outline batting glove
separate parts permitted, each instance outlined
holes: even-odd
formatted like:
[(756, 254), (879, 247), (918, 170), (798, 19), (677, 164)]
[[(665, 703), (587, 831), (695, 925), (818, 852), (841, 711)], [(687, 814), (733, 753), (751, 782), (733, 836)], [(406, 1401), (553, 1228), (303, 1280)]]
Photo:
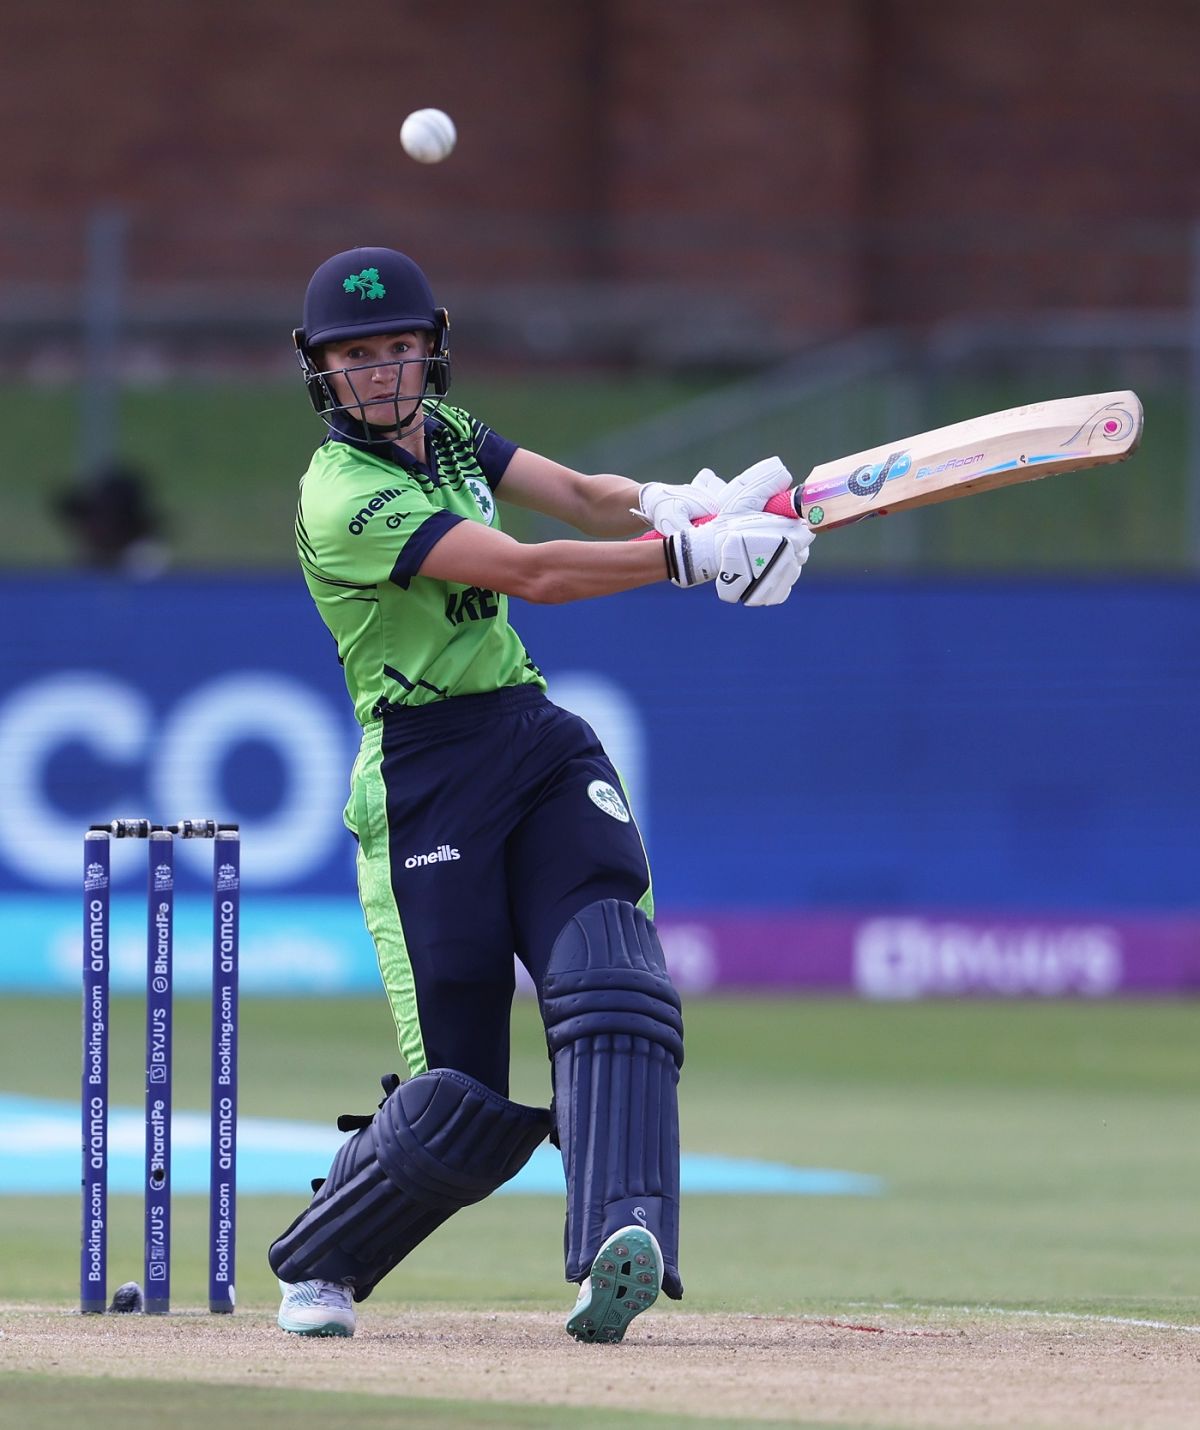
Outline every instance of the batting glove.
[(772, 497), (791, 488), (794, 483), (791, 473), (778, 456), (773, 456), (756, 463), (725, 484), (719, 494), (718, 515), (727, 516), (761, 513)]
[[(728, 569), (734, 573), (735, 592), (728, 599), (739, 600), (743, 591), (750, 590), (755, 572), (761, 579), (779, 547), (790, 549), (797, 566), (793, 581), (813, 539), (813, 534), (804, 523), (795, 519), (761, 512), (751, 516), (721, 516), (698, 527), (687, 527), (666, 538), (664, 545), (668, 576), (679, 587), (689, 587), (715, 580), (723, 567), (726, 542), (733, 538), (756, 538), (744, 557), (730, 544)], [(764, 582), (762, 592), (775, 589), (774, 581), (769, 588)], [(744, 581), (739, 574), (744, 564), (747, 568)], [(786, 558), (781, 558), (785, 572), (789, 568)], [(761, 556), (762, 566), (753, 565)]]
[(716, 579), (719, 598), (723, 601), (757, 607), (777, 605), (787, 600), (808, 556), (815, 535), (805, 522), (784, 518), (774, 518), (785, 523), (789, 529), (780, 533), (736, 532), (726, 536), (720, 549), (720, 568)]
[(691, 482), (682, 484), (647, 483), (639, 489), (638, 506), (633, 512), (642, 517), (652, 529), (666, 536), (682, 530), (698, 518), (716, 516), (719, 500), (727, 485), (710, 468), (701, 470)]

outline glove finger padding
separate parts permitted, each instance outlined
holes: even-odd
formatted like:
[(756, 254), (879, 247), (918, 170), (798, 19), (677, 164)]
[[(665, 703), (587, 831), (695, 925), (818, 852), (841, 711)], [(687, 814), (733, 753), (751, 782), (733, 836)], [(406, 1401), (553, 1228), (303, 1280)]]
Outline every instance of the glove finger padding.
[(782, 604), (788, 597), (804, 562), (787, 539), (779, 536), (734, 534), (726, 538), (721, 549), (717, 586), (718, 594), (722, 601), (750, 606), (768, 606)]
[(756, 463), (726, 483), (719, 499), (718, 514), (727, 516), (762, 512), (772, 497), (791, 488), (794, 482), (791, 473), (778, 456), (773, 456)]
[(814, 538), (807, 524), (795, 519), (757, 511), (754, 515), (720, 516), (709, 523), (685, 529), (664, 539), (664, 546), (669, 579), (679, 586), (688, 587), (714, 580), (722, 568), (721, 557), (725, 542), (734, 536), (763, 538), (768, 544), (760, 550), (772, 554), (780, 541), (792, 548), (798, 562), (803, 563), (807, 547)]
[(665, 536), (678, 532), (700, 518), (713, 516), (717, 513), (719, 494), (725, 490), (726, 483), (708, 468), (701, 470), (691, 482), (683, 484), (647, 483), (639, 489), (637, 514), (652, 528)]

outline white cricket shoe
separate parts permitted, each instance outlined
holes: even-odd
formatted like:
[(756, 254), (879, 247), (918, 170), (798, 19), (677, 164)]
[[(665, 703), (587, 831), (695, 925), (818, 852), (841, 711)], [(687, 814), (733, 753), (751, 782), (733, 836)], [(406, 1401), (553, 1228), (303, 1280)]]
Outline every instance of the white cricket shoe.
[(356, 1320), (350, 1288), (340, 1283), (317, 1279), (312, 1279), (290, 1284), (278, 1281), (283, 1299), (276, 1322), (286, 1332), (315, 1337), (350, 1337), (354, 1335)]
[(610, 1235), (603, 1244), (593, 1263), (589, 1277), (580, 1284), (577, 1302), (566, 1323), (566, 1332), (579, 1341), (612, 1343), (621, 1341), (630, 1322), (655, 1301), (661, 1288), (663, 1269), (662, 1252), (656, 1238), (646, 1227), (628, 1226)]

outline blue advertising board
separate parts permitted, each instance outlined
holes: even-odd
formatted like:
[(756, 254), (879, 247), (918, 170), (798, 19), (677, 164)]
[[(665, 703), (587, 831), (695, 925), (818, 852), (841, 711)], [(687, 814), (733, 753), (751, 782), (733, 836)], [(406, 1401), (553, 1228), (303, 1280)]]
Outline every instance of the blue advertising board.
[[(854, 583), (806, 578), (785, 608), (751, 612), (664, 587), (561, 607), (513, 606), (513, 617), (558, 700), (591, 720), (625, 776), (652, 858), (660, 911), (951, 909), (1174, 912), (1196, 908), (1200, 769), (1191, 732), (1200, 727), (1200, 588), (1192, 584)], [(62, 986), (77, 957), (81, 830), (90, 821), (124, 815), (239, 820), (244, 830), (245, 942), (258, 948), (247, 986), (363, 987), (377, 979), (353, 892), (353, 843), (339, 818), (357, 738), (334, 649), (298, 578), (168, 579), (146, 584), (61, 575), (0, 581), (5, 616), (0, 691), (0, 986)], [(189, 945), (188, 908), (201, 909), (211, 845), (180, 846), (180, 966), (201, 965), (205, 929)], [(144, 849), (114, 848), (115, 889), (134, 894), (144, 876)], [(116, 949), (114, 978), (135, 978), (135, 956)]]

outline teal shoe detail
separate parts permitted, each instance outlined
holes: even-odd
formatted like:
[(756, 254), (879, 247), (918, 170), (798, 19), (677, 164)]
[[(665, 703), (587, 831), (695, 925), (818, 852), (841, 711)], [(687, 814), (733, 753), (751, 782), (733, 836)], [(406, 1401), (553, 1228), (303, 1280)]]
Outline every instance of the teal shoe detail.
[(341, 1284), (322, 1280), (306, 1280), (293, 1284), (278, 1282), (283, 1297), (276, 1322), (282, 1330), (294, 1334), (312, 1337), (350, 1337), (354, 1334), (356, 1317), (349, 1288)]
[(581, 1284), (576, 1305), (566, 1322), (566, 1330), (575, 1339), (586, 1342), (613, 1343), (621, 1341), (631, 1321), (655, 1302), (661, 1288), (663, 1271), (662, 1253), (656, 1238), (646, 1228), (634, 1225), (623, 1228), (608, 1237), (594, 1260), (589, 1277)]

